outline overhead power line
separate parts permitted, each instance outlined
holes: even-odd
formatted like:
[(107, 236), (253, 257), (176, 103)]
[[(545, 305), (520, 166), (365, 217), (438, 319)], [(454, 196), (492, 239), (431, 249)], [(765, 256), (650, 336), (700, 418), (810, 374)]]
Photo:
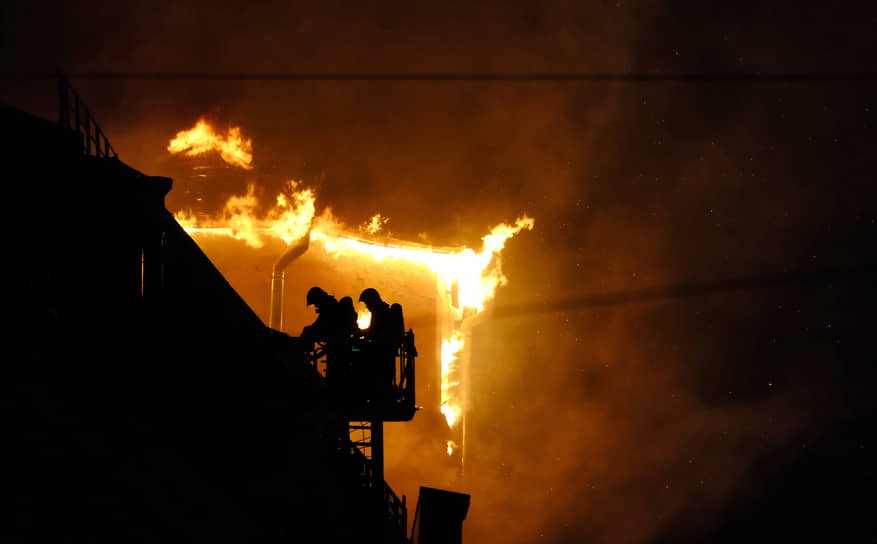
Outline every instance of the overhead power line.
[(788, 287), (809, 284), (823, 284), (873, 276), (873, 266), (863, 264), (855, 266), (842, 268), (832, 268), (768, 275), (753, 276), (713, 281), (691, 282), (605, 293), (573, 296), (562, 300), (536, 301), (498, 306), (492, 311), (491, 318), (497, 318), (571, 311), (589, 308), (615, 306), (692, 297), (699, 297), (753, 290)]
[[(67, 73), (67, 78), (81, 80), (166, 80), (171, 81), (194, 80), (217, 81), (439, 81), (528, 82), (598, 82), (602, 81), (635, 82), (741, 82), (877, 82), (877, 71), (829, 72), (680, 72), (659, 73), (639, 72), (561, 72), (532, 73), (518, 72), (345, 72), (145, 72), (89, 71)], [(30, 73), (19, 72), (4, 74), (3, 79), (55, 79), (58, 73)]]

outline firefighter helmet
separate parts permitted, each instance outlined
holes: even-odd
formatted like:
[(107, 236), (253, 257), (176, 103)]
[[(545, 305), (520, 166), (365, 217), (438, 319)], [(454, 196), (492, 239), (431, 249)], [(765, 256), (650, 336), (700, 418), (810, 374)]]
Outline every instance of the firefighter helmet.
[(328, 296), (328, 295), (325, 291), (318, 287), (312, 287), (308, 292), (306, 298), (307, 306), (313, 305), (317, 305), (324, 301)]
[(368, 308), (375, 305), (381, 301), (381, 298), (377, 290), (373, 288), (367, 288), (360, 294), (359, 301), (365, 303)]

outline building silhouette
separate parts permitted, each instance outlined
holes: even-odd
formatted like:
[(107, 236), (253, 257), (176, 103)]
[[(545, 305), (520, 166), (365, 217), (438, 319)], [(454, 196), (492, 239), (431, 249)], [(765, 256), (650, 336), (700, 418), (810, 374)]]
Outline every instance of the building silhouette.
[[(409, 542), (408, 505), (382, 481), (381, 437), (374, 432), (384, 421), (413, 418), (413, 385), (398, 384), (390, 413), (339, 397), (316, 368), (313, 349), (304, 357), (293, 338), (265, 326), (163, 206), (173, 180), (145, 175), (122, 162), (79, 99), (61, 79), (61, 123), (43, 119), (0, 105), (0, 116), (10, 138), (2, 150), (10, 202), (14, 204), (11, 254), (5, 259), (10, 298), (6, 373), (11, 390), (5, 495), (13, 501), (11, 529), (18, 541), (93, 542), (151, 542), (171, 539), (218, 542), (320, 541), (325, 542)], [(349, 440), (350, 405), (372, 429), (371, 458)], [(411, 366), (407, 379), (413, 382), (413, 334), (406, 357), (404, 346), (399, 360)], [(450, 524), (458, 529), (466, 511), (455, 508)]]

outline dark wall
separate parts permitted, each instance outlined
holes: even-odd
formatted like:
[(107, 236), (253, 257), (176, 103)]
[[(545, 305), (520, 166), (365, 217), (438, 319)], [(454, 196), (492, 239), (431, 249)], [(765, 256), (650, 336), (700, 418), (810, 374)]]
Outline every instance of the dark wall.
[(5, 441), (14, 453), (7, 469), (15, 532), (31, 541), (149, 541), (180, 537), (186, 540), (236, 541), (273, 540), (323, 532), (323, 540), (347, 540), (366, 514), (355, 466), (338, 453), (336, 431), (329, 422), (318, 375), (293, 353), (290, 338), (265, 327), (162, 206), (168, 180), (147, 177), (115, 160), (81, 156), (76, 135), (52, 123), (3, 108), (3, 124), (18, 138), (3, 150), (4, 178), (17, 201), (42, 202), (38, 215), (18, 221), (19, 233), (6, 260), (13, 323), (3, 371), (12, 387), (12, 421)]

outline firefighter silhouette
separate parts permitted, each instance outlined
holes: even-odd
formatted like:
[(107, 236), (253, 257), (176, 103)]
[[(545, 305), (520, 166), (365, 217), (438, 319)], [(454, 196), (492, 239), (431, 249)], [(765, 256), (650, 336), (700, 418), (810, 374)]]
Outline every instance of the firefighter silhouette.
[(360, 294), (359, 301), (365, 304), (371, 314), (371, 321), (368, 327), (362, 331), (364, 346), (371, 367), (369, 371), (371, 384), (377, 394), (385, 398), (389, 397), (390, 390), (395, 380), (395, 360), (398, 349), (404, 337), (404, 323), (401, 305), (397, 304), (390, 305), (382, 299), (377, 290), (373, 288), (367, 288)]
[(340, 329), (339, 324), (339, 317), (340, 313), (339, 302), (332, 296), (319, 287), (313, 287), (308, 291), (306, 299), (308, 306), (314, 305), (318, 316), (312, 325), (305, 326), (300, 337), (309, 342), (327, 342), (338, 337)]
[(339, 306), (338, 323), (341, 335), (346, 339), (351, 339), (359, 335), (359, 328), (357, 322), (357, 314), (351, 297), (345, 296), (339, 300)]

